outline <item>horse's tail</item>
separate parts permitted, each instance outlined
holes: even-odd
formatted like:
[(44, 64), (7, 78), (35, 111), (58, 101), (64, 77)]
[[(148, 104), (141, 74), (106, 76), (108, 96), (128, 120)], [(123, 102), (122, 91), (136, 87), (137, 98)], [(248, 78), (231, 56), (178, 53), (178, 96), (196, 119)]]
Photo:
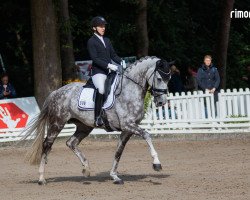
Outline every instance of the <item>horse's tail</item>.
[(39, 115), (32, 120), (32, 121), (25, 130), (26, 134), (23, 136), (22, 140), (24, 140), (28, 138), (29, 137), (33, 137), (35, 136), (33, 143), (29, 152), (27, 152), (25, 160), (27, 160), (31, 165), (35, 165), (40, 163), (42, 155), (43, 147), (43, 143), (45, 134), (47, 130), (47, 126), (49, 118), (49, 110), (48, 101), (45, 101), (45, 102), (41, 111)]

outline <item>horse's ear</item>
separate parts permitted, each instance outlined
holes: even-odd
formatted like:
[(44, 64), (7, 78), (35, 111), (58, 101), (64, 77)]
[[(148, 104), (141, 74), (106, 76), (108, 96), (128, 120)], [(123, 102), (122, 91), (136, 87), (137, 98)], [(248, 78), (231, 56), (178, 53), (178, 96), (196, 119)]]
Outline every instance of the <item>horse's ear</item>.
[(160, 67), (172, 66), (175, 62), (176, 61), (173, 61), (169, 63), (164, 59), (161, 59), (156, 62), (156, 66), (159, 68)]
[(168, 62), (164, 59), (160, 59), (159, 62), (160, 60), (160, 65), (165, 66)]
[(163, 64), (162, 60), (161, 59), (156, 62), (156, 67), (158, 68), (162, 66)]

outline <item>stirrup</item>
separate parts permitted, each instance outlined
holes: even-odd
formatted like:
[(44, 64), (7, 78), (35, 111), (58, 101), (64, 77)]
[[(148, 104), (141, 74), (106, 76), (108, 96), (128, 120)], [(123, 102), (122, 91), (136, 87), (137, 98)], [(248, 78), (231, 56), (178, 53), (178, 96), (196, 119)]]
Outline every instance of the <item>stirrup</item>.
[(98, 127), (103, 125), (104, 123), (101, 116), (98, 116), (95, 121), (95, 126)]

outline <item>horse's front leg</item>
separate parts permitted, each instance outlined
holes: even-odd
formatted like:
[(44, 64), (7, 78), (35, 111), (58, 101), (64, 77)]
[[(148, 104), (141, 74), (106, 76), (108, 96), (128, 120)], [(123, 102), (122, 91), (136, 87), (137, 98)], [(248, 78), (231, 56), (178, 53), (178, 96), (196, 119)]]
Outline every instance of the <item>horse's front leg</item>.
[(153, 159), (153, 168), (155, 171), (159, 171), (162, 170), (162, 167), (158, 157), (158, 153), (156, 151), (152, 142), (152, 140), (149, 133), (141, 128), (136, 124), (132, 124), (134, 123), (130, 124), (129, 125), (128, 130), (129, 128), (130, 132), (134, 132), (132, 133), (143, 137), (143, 139), (145, 139), (149, 147), (150, 152)]
[(152, 140), (149, 133), (145, 131), (144, 130), (142, 134), (140, 134), (146, 141), (149, 147), (150, 152), (153, 159), (153, 168), (155, 171), (159, 171), (162, 170), (162, 167), (158, 157), (158, 153), (156, 151), (152, 142)]
[(127, 142), (133, 134), (126, 132), (122, 132), (120, 136), (116, 151), (115, 156), (113, 163), (112, 168), (110, 172), (110, 175), (114, 182), (112, 183), (117, 184), (122, 184), (124, 183), (123, 180), (118, 177), (117, 172), (118, 165), (123, 151)]

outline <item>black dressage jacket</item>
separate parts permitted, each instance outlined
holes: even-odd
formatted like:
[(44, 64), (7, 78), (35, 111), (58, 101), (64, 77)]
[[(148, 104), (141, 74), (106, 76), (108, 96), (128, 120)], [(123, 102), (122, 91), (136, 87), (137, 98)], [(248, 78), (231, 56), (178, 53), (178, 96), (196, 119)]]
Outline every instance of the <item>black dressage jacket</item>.
[(88, 48), (89, 55), (93, 62), (92, 65), (91, 74), (92, 76), (98, 73), (105, 74), (107, 75), (109, 71), (108, 67), (107, 69), (109, 63), (112, 63), (112, 59), (115, 63), (120, 64), (122, 60), (121, 59), (116, 53), (109, 39), (105, 37), (103, 37), (106, 48), (100, 39), (95, 35), (93, 35), (88, 41), (87, 46), (87, 50)]

